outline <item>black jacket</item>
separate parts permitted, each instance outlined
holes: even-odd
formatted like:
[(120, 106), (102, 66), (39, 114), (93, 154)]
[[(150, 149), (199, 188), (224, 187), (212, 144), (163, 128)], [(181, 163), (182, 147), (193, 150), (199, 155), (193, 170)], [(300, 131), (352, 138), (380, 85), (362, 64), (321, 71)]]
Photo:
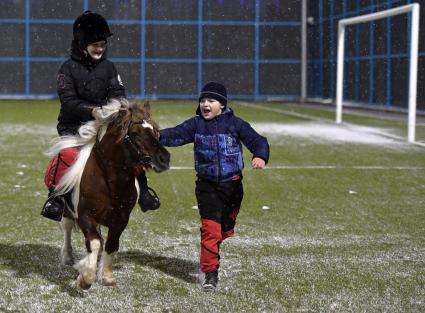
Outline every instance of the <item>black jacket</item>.
[(59, 70), (57, 78), (57, 89), (61, 105), (57, 128), (59, 135), (72, 135), (76, 134), (79, 126), (88, 121), (93, 119), (91, 112), (94, 107), (98, 107), (106, 104), (108, 99), (125, 97), (125, 89), (113, 63), (105, 58), (105, 54), (99, 62), (94, 62), (90, 57), (86, 57), (74, 41), (71, 49), (71, 58), (64, 62)]

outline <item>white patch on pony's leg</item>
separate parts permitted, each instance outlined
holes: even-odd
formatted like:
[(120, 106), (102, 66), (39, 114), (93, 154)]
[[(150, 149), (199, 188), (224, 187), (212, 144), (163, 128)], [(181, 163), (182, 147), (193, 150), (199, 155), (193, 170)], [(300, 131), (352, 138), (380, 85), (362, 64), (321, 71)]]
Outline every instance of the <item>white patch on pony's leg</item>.
[(69, 218), (63, 217), (60, 223), (61, 228), (63, 232), (64, 238), (63, 245), (61, 251), (61, 264), (65, 266), (66, 265), (73, 265), (74, 261), (72, 251), (71, 237), (73, 228), (75, 223), (74, 220), (73, 220)]
[(136, 204), (137, 204), (139, 199), (140, 193), (140, 188), (137, 178), (135, 180), (135, 185), (137, 193), (137, 195)]
[(77, 281), (78, 285), (83, 289), (89, 289), (93, 283), (96, 279), (96, 274), (97, 260), (99, 252), (101, 248), (101, 243), (99, 239), (95, 239), (90, 242), (90, 247), (91, 253), (88, 253), (86, 257), (79, 261), (74, 267), (74, 268), (78, 270), (80, 274), (79, 275)]
[(74, 189), (72, 193), (72, 203), (74, 207), (74, 209), (73, 210), (69, 210), (70, 212), (73, 216), (76, 221), (78, 218), (78, 208), (80, 189), (80, 181), (78, 181), (74, 187)]
[(113, 275), (112, 266), (113, 261), (114, 257), (116, 254), (116, 252), (109, 254), (105, 251), (103, 251), (101, 259), (99, 266), (98, 277), (98, 281), (102, 283), (103, 285), (108, 286), (116, 286), (116, 281)]

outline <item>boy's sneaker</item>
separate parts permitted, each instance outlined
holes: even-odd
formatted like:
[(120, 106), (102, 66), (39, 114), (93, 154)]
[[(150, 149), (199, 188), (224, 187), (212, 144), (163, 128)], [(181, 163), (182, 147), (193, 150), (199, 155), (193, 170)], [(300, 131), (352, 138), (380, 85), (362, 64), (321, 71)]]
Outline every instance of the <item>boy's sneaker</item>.
[(202, 289), (205, 291), (213, 291), (216, 289), (218, 281), (218, 271), (213, 271), (215, 272), (209, 272), (205, 273), (205, 277), (204, 281), (202, 285)]

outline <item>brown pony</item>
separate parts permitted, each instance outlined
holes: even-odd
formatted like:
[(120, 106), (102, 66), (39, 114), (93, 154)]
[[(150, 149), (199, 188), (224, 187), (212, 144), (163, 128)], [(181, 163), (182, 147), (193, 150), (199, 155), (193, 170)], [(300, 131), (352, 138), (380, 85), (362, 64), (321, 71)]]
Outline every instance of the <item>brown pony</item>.
[[(110, 101), (107, 106), (97, 109), (94, 113), (96, 120), (83, 125), (79, 130), (79, 136), (73, 137), (62, 137), (51, 151), (61, 149), (68, 146), (81, 146), (79, 156), (74, 164), (62, 179), (55, 191), (60, 194), (73, 190), (72, 203), (68, 207), (74, 206), (75, 210), (66, 210), (61, 226), (64, 232), (64, 245), (62, 249), (62, 264), (73, 264), (71, 237), (72, 229), (75, 221), (84, 234), (88, 255), (73, 266), (80, 272), (77, 281), (79, 286), (84, 289), (89, 289), (96, 279), (96, 271), (98, 255), (102, 255), (99, 266), (98, 279), (103, 285), (112, 286), (116, 284), (112, 271), (112, 265), (113, 257), (119, 248), (119, 240), (121, 235), (128, 223), (130, 214), (138, 199), (138, 187), (134, 172), (134, 166), (141, 164), (147, 169), (151, 168), (158, 173), (169, 169), (170, 153), (159, 143), (159, 126), (150, 118), (150, 106), (148, 102), (143, 105), (137, 103), (129, 104), (126, 99)], [(99, 225), (107, 227), (108, 232), (106, 241), (103, 248), (103, 239), (99, 231)]]

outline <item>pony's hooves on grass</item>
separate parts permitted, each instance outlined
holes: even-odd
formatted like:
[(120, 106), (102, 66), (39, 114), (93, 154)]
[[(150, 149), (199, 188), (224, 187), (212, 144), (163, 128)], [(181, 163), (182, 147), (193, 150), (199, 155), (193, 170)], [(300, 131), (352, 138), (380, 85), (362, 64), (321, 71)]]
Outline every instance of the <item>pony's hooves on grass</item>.
[(65, 259), (67, 260), (62, 260), (61, 264), (64, 266), (73, 266), (75, 263), (73, 259)]
[(83, 281), (79, 281), (81, 282), (78, 282), (78, 285), (81, 289), (86, 290), (90, 289), (91, 288), (91, 284), (87, 284), (87, 283)]
[(77, 283), (78, 285), (81, 289), (86, 290), (90, 289), (92, 284), (87, 283), (82, 277), (80, 274), (77, 279)]
[(113, 280), (103, 280), (102, 283), (104, 286), (109, 287), (117, 287), (117, 285), (115, 279)]

